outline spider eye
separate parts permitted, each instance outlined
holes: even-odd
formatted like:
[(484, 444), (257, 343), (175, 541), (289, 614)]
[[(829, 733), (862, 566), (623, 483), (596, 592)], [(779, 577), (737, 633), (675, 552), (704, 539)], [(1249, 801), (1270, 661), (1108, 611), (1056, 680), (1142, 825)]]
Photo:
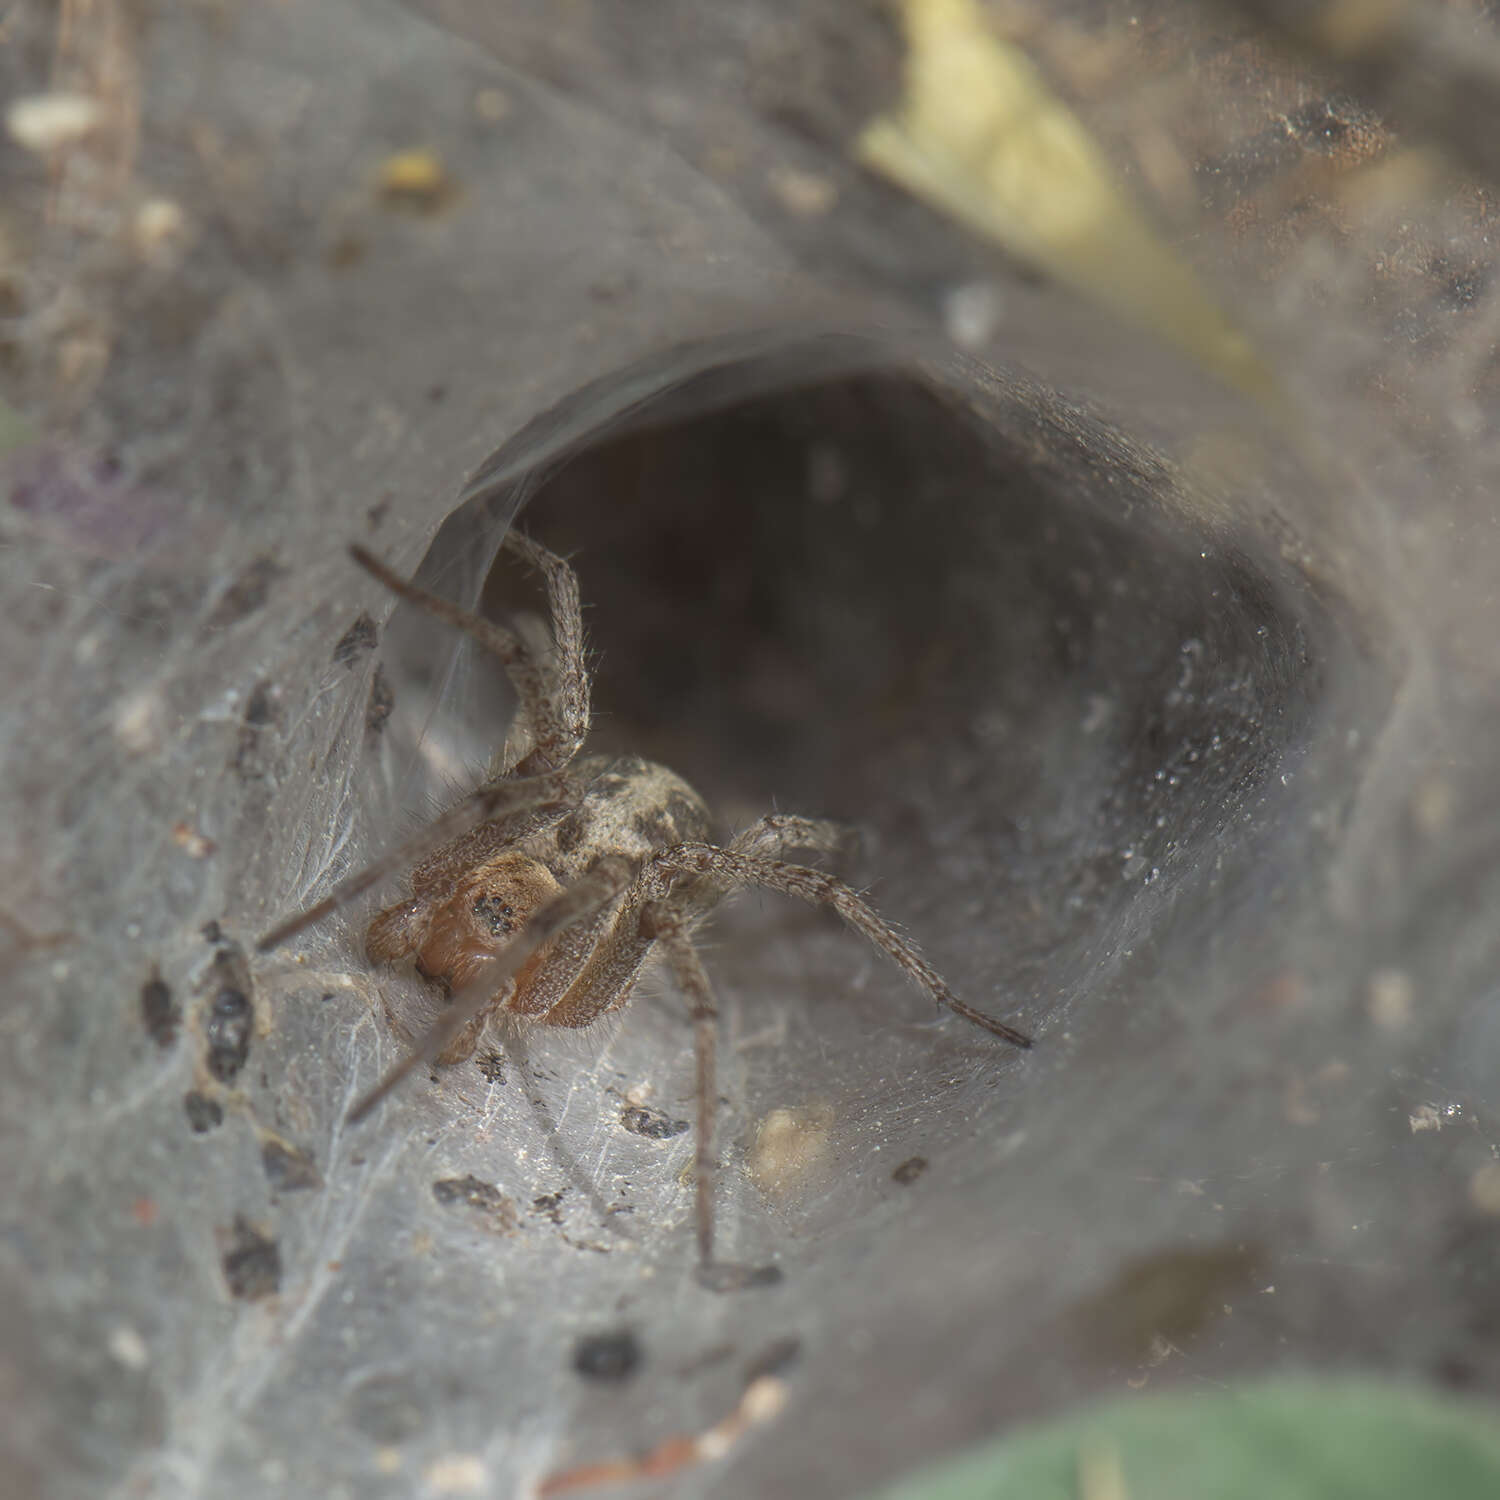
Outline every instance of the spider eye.
[(509, 904), (504, 903), (496, 896), (483, 896), (474, 901), (472, 908), (473, 914), (489, 928), (492, 934), (498, 937), (510, 935), (514, 930), (514, 908)]

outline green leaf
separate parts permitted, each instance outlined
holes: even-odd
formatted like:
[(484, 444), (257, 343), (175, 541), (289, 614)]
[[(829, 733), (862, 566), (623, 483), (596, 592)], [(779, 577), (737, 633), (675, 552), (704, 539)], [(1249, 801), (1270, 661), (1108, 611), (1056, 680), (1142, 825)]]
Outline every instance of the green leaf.
[(35, 440), (36, 435), (30, 423), (4, 401), (0, 399), (0, 457)]
[(1143, 1396), (1119, 1400), (1044, 1428), (1019, 1433), (883, 1491), (879, 1500), (1208, 1500), (1406, 1500), (1430, 1494), (1448, 1500), (1491, 1500), (1500, 1495), (1500, 1416), (1491, 1408), (1442, 1400), (1422, 1391), (1374, 1382), (1276, 1380), (1231, 1392), (1189, 1396)]

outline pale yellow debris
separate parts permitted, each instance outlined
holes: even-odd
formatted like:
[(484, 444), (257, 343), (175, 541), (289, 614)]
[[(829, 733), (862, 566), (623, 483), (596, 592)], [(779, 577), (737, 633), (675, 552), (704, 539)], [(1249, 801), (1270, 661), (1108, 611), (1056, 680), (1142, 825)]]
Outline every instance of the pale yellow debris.
[(1380, 1030), (1392, 1032), (1401, 1030), (1411, 1023), (1415, 1011), (1416, 989), (1411, 977), (1399, 969), (1387, 968), (1372, 973), (1368, 983), (1366, 1005), (1370, 1020)]
[(43, 154), (78, 143), (99, 126), (103, 112), (99, 101), (82, 94), (58, 92), (17, 98), (6, 111), (6, 126), (11, 137), (26, 149)]
[(828, 1153), (834, 1111), (823, 1105), (796, 1108), (778, 1108), (767, 1113), (759, 1123), (746, 1162), (746, 1170), (761, 1192), (772, 1198), (788, 1198), (804, 1190), (817, 1175)]
[(1469, 1195), (1474, 1207), (1482, 1213), (1492, 1216), (1500, 1216), (1500, 1162), (1492, 1161), (1477, 1169), (1469, 1181)]
[(1109, 162), (1082, 124), (1052, 91), (1023, 51), (993, 35), (976, 0), (902, 0), (907, 42), (904, 95), (895, 111), (878, 117), (863, 130), (855, 146), (860, 159), (927, 203), (1178, 348), (1241, 389), (1267, 396), (1271, 379), (1251, 348), (1114, 180)]
[(436, 1460), (427, 1467), (423, 1476), (425, 1484), (437, 1494), (471, 1494), (483, 1492), (489, 1479), (482, 1458), (472, 1454), (454, 1454)]

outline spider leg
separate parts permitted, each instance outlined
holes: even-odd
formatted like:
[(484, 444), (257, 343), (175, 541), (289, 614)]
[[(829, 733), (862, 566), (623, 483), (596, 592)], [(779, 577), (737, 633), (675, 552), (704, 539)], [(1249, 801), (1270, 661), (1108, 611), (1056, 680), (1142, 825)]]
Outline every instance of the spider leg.
[(685, 925), (679, 920), (664, 917), (653, 923), (678, 983), (689, 1002), (694, 1031), (697, 1113), (694, 1170), (697, 1245), (701, 1265), (712, 1263), (713, 1241), (713, 1198), (716, 1174), (713, 1140), (716, 1106), (716, 1041), (717, 1013), (711, 983)]
[(717, 1011), (712, 986), (691, 938), (692, 930), (724, 893), (714, 879), (677, 882), (682, 867), (672, 859), (680, 845), (655, 855), (636, 875), (605, 930), (556, 1003), (540, 1019), (547, 1025), (582, 1027), (625, 1003), (654, 944), (660, 943), (689, 1006), (694, 1029), (697, 1113), (694, 1169), (696, 1230), (699, 1255), (698, 1279), (708, 1290), (727, 1291), (770, 1284), (781, 1278), (776, 1266), (753, 1267), (717, 1262), (713, 1259), (713, 1223), (716, 1164), (713, 1143), (716, 1105), (716, 1041)]
[(487, 961), (476, 977), (465, 984), (419, 1044), (387, 1073), (351, 1110), (346, 1122), (353, 1125), (365, 1117), (416, 1068), (443, 1055), (474, 1020), (504, 1000), (511, 979), (546, 941), (605, 906), (629, 886), (636, 873), (631, 862), (617, 855), (602, 859), (590, 872), (539, 909), (503, 951)]
[[(566, 736), (556, 714), (546, 674), (533, 652), (515, 631), (421, 588), (402, 577), (366, 549), (355, 544), (349, 548), (353, 560), (404, 601), (467, 634), (502, 663), (518, 696), (521, 719), (529, 726), (535, 748), (561, 746)], [(551, 770), (565, 764), (571, 755), (534, 766), (533, 770)], [(498, 772), (505, 775), (513, 768), (502, 763)]]
[[(855, 831), (830, 820), (809, 818), (792, 814), (770, 814), (759, 819), (733, 838), (727, 849), (734, 854), (777, 859), (792, 848), (832, 854), (858, 840)], [(692, 907), (702, 915), (727, 896), (736, 882), (706, 875), (678, 881), (672, 888), (674, 904), (685, 910)]]
[(506, 536), (505, 547), (541, 574), (546, 589), (555, 651), (555, 679), (548, 700), (549, 727), (546, 736), (538, 728), (532, 750), (514, 768), (521, 774), (531, 774), (569, 764), (587, 739), (590, 717), (590, 681), (584, 660), (584, 637), (581, 600), (577, 576), (569, 563), (513, 527)]
[[(706, 1289), (720, 1292), (770, 1285), (781, 1278), (776, 1266), (753, 1267), (716, 1261), (713, 1256), (714, 1200), (717, 1171), (714, 1142), (717, 1103), (716, 1066), (717, 1011), (712, 986), (691, 937), (691, 930), (704, 913), (704, 893), (672, 888), (671, 878), (657, 857), (642, 870), (617, 915), (613, 929), (595, 950), (602, 968), (614, 967), (622, 977), (614, 1004), (621, 1004), (633, 987), (640, 964), (652, 944), (659, 941), (689, 1006), (694, 1030), (696, 1113), (694, 1173), (696, 1235), (699, 1257), (698, 1280)], [(571, 1019), (560, 1024), (585, 1024), (597, 1014), (600, 997), (591, 994), (587, 971), (574, 986), (583, 1000), (575, 1014), (586, 1019)], [(557, 1025), (551, 1013), (545, 1020)]]
[(869, 942), (884, 953), (939, 1004), (1015, 1046), (1026, 1049), (1034, 1044), (1031, 1037), (967, 1005), (953, 994), (937, 971), (851, 888), (824, 871), (697, 843), (684, 843), (657, 855), (654, 863), (665, 871), (674, 871), (730, 886), (762, 886), (813, 904), (830, 907)]
[(729, 851), (739, 855), (777, 857), (787, 849), (794, 848), (824, 853), (836, 852), (856, 839), (855, 831), (832, 820), (808, 818), (792, 814), (771, 814), (763, 817), (736, 836), (729, 845)]
[[(599, 933), (584, 961), (568, 974), (566, 984), (548, 986), (549, 1004), (543, 1014), (539, 1005), (535, 1009), (542, 1024), (577, 1029), (589, 1026), (600, 1016), (625, 1005), (659, 934), (655, 918), (662, 908), (657, 904), (672, 891), (674, 874), (661, 866), (661, 855), (655, 855), (636, 871), (608, 925)], [(696, 901), (677, 901), (696, 920), (720, 899), (717, 891), (694, 892)]]
[[(514, 980), (507, 980), (484, 999), (483, 1005), (430, 1060), (447, 1067), (465, 1062), (474, 1055), (485, 1026), (494, 1012), (504, 1008), (515, 991)], [(494, 975), (484, 977), (485, 988), (494, 983)], [(426, 1046), (428, 1041), (424, 1038), (421, 1046)]]
[[(569, 773), (567, 796), (529, 805), (489, 818), (413, 865), (407, 878), (413, 897), (445, 896), (463, 876), (505, 851), (518, 847), (562, 820), (575, 805), (588, 780)], [(504, 784), (514, 784), (523, 778), (502, 778)], [(495, 785), (494, 778), (484, 785)]]
[(268, 931), (257, 942), (257, 951), (268, 952), (349, 902), (394, 871), (438, 849), (475, 825), (507, 814), (556, 802), (567, 803), (577, 796), (580, 779), (563, 770), (542, 775), (491, 782), (430, 823), (420, 833), (376, 859), (372, 864), (341, 881), (327, 897)]

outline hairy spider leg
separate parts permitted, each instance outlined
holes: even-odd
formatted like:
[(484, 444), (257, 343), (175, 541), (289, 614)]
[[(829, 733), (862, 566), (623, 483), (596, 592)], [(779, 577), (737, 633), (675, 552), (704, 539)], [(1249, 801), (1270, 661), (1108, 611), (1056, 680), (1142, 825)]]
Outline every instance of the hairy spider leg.
[(363, 547), (351, 545), (350, 554), (357, 563), (399, 597), (465, 633), (502, 662), (518, 696), (522, 716), (530, 728), (532, 745), (525, 753), (498, 765), (496, 776), (529, 775), (565, 768), (574, 758), (587, 737), (590, 717), (589, 679), (584, 661), (581, 601), (575, 573), (565, 561), (513, 528), (507, 535), (504, 547), (541, 572), (547, 593), (555, 649), (554, 682), (517, 632), (420, 588), (399, 575)]
[(813, 904), (828, 907), (888, 957), (936, 1002), (1020, 1049), (1031, 1048), (1033, 1038), (957, 999), (934, 968), (848, 885), (824, 871), (698, 843), (684, 843), (661, 853), (656, 860), (663, 868), (736, 886), (762, 886)]
[(436, 851), (478, 824), (510, 814), (555, 804), (564, 809), (575, 801), (580, 788), (580, 779), (563, 770), (535, 776), (492, 782), (474, 792), (413, 836), (339, 883), (325, 898), (269, 930), (256, 942), (257, 951), (268, 952), (345, 905), (390, 874)]
[(507, 535), (504, 547), (542, 574), (548, 597), (556, 655), (554, 684), (516, 632), (417, 587), (358, 544), (349, 548), (353, 560), (399, 597), (467, 633), (502, 662), (517, 693), (521, 712), (531, 729), (532, 748), (510, 763), (503, 763), (488, 783), (421, 832), (340, 884), (328, 897), (266, 933), (257, 944), (258, 951), (268, 952), (346, 904), (387, 875), (437, 849), (476, 825), (528, 807), (571, 800), (578, 790), (573, 782), (548, 782), (548, 774), (565, 770), (586, 740), (590, 716), (589, 680), (584, 660), (581, 601), (575, 573), (566, 561), (513, 528)]
[(857, 833), (851, 827), (826, 819), (815, 819), (793, 814), (774, 813), (763, 816), (732, 839), (729, 848), (734, 853), (749, 856), (778, 856), (788, 849), (795, 848), (821, 853), (833, 853), (857, 842)]
[(696, 1235), (700, 1265), (708, 1266), (713, 1260), (713, 1207), (718, 1165), (714, 1152), (716, 1085), (717, 1012), (711, 982), (685, 924), (667, 919), (659, 926), (659, 935), (677, 982), (688, 1001), (694, 1030), (696, 1104), (697, 1108), (694, 1171)]
[(569, 764), (587, 740), (591, 720), (590, 679), (585, 660), (582, 606), (576, 573), (568, 562), (513, 527), (507, 534), (505, 548), (541, 573), (546, 591), (551, 629), (555, 648), (554, 679), (549, 697), (557, 726), (556, 735), (545, 741), (537, 735), (533, 750), (515, 766), (515, 774), (531, 774)]

